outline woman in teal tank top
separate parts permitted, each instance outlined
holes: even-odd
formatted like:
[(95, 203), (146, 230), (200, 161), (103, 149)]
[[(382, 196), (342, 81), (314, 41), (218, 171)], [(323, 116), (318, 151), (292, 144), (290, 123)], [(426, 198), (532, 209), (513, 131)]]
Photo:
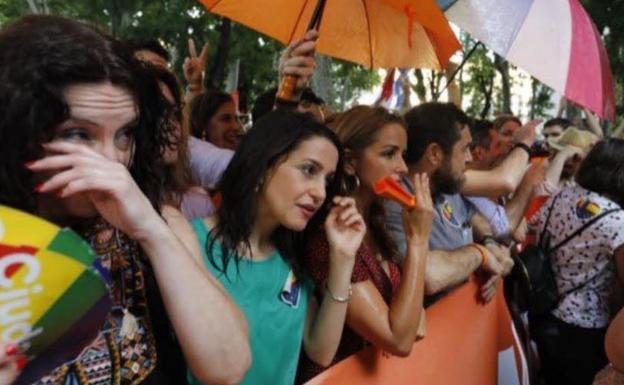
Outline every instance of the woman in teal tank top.
[[(201, 246), (205, 266), (214, 275), (242, 309), (248, 321), (252, 364), (241, 384), (265, 384), (290, 385), (294, 382), (301, 347), (311, 359), (325, 366), (332, 361), (341, 337), (350, 292), (350, 280), (357, 250), (365, 232), (365, 224), (352, 199), (337, 196), (342, 179), (343, 151), (336, 136), (327, 128), (306, 115), (277, 109), (259, 120), (241, 142), (229, 166), (223, 175), (219, 189), (222, 195), (222, 202), (216, 217), (193, 221), (193, 228)], [(320, 304), (312, 295), (313, 286), (302, 269), (303, 247), (307, 233), (325, 231), (330, 249), (330, 264), (329, 279)], [(190, 372), (190, 384), (201, 384)]]

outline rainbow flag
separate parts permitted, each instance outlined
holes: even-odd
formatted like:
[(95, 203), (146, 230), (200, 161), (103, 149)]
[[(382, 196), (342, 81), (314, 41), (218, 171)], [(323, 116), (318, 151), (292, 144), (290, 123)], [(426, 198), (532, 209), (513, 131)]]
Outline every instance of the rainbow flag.
[(21, 352), (30, 362), (24, 372), (33, 364), (32, 369), (38, 373), (45, 373), (60, 363), (75, 358), (85, 346), (96, 337), (103, 325), (111, 306), (111, 302), (107, 285), (110, 280), (107, 272), (102, 266), (89, 245), (70, 229), (62, 229), (42, 219), (5, 206), (0, 206), (0, 342), (17, 344)]

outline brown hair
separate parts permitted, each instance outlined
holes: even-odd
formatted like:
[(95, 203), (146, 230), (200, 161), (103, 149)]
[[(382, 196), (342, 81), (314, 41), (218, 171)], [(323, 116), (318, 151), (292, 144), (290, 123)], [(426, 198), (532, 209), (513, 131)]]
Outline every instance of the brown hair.
[[(398, 124), (405, 128), (405, 121), (400, 116), (389, 111), (382, 107), (356, 106), (345, 112), (333, 115), (326, 123), (337, 135), (346, 150), (352, 151), (353, 156), (358, 157), (363, 151), (377, 140), (379, 130), (389, 124)], [(383, 258), (398, 261), (400, 257), (397, 246), (386, 227), (384, 209), (381, 200), (374, 200), (369, 208), (365, 219), (374, 241)]]
[(498, 116), (494, 121), (493, 123), (494, 129), (499, 132), (503, 125), (510, 121), (511, 121), (515, 122), (521, 126), (522, 126), (522, 123), (519, 118), (513, 115), (507, 114), (506, 114)]

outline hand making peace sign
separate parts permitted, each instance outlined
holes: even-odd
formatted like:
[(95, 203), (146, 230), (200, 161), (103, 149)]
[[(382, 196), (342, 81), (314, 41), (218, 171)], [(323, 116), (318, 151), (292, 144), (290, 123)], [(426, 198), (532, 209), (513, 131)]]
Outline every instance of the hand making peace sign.
[(189, 56), (185, 58), (183, 65), (183, 73), (189, 87), (193, 90), (201, 91), (203, 89), (204, 71), (207, 62), (209, 45), (208, 42), (204, 44), (198, 57), (195, 44), (193, 39), (189, 39), (188, 44)]

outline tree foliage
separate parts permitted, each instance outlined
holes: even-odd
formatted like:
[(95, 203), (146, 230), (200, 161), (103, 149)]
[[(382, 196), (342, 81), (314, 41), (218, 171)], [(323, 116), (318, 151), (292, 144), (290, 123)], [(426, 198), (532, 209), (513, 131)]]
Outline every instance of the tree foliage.
[[(239, 86), (243, 108), (260, 94), (277, 83), (277, 63), (283, 46), (275, 41), (247, 28), (209, 13), (195, 0), (0, 0), (0, 25), (5, 25), (28, 13), (46, 13), (60, 15), (90, 23), (122, 39), (146, 40), (155, 38), (161, 41), (172, 54), (172, 65), (177, 74), (181, 76), (181, 66), (187, 51), (187, 40), (193, 37), (199, 47), (207, 41), (210, 45), (210, 55), (207, 82), (210, 88), (223, 89), (231, 66), (240, 59)], [(340, 108), (357, 96), (362, 90), (370, 88), (379, 82), (377, 74), (362, 67), (328, 58), (329, 71), (326, 75), (334, 88), (321, 93), (333, 107)]]

